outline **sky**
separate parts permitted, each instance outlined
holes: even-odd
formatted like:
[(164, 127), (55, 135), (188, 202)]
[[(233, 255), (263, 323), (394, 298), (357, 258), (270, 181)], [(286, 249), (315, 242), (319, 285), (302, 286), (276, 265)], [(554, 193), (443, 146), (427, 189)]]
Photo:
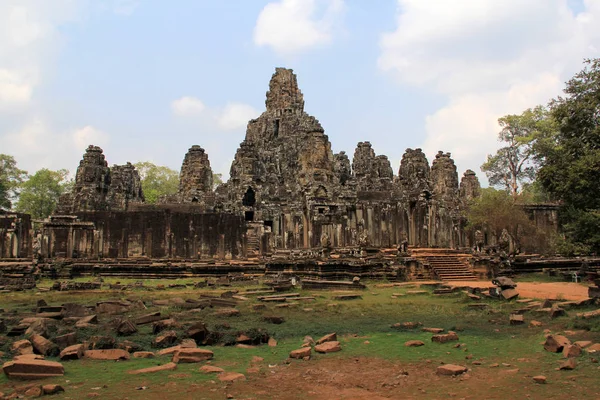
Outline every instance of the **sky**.
[(499, 148), (497, 119), (544, 103), (561, 94), (565, 82), (583, 67), (583, 59), (600, 57), (600, 0), (175, 0), (0, 0), (0, 152), (14, 156), (20, 168), (32, 173), (41, 168), (75, 170), (88, 144), (101, 145), (110, 165), (147, 160), (179, 171), (185, 153), (193, 144), (206, 148), (213, 170), (227, 177), (235, 152), (245, 135), (246, 123), (262, 114), (269, 81), (276, 67), (293, 68), (305, 98), (305, 111), (319, 119), (336, 152), (345, 151), (351, 158), (358, 141), (370, 141), (376, 153), (387, 155), (396, 175), (404, 149), (422, 147), (431, 162), (439, 150), (452, 153), (460, 174), (471, 168), (486, 183), (480, 165)]

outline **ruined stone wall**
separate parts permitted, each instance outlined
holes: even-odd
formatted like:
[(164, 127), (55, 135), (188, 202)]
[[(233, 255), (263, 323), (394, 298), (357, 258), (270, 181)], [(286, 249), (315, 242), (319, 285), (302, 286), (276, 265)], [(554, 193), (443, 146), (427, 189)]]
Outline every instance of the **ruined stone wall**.
[(133, 258), (138, 257), (195, 259), (202, 258), (237, 258), (242, 256), (242, 247), (244, 228), (243, 218), (225, 213), (206, 213), (189, 211), (174, 211), (167, 207), (162, 208), (155, 206), (146, 211), (92, 212), (76, 213), (77, 220), (66, 221), (58, 220), (48, 222), (45, 227), (45, 234), (50, 245), (45, 252), (46, 257), (111, 258)]
[(0, 210), (0, 258), (25, 258), (32, 257), (33, 251), (33, 247), (34, 233), (32, 227), (32, 223), (30, 215), (26, 214)]

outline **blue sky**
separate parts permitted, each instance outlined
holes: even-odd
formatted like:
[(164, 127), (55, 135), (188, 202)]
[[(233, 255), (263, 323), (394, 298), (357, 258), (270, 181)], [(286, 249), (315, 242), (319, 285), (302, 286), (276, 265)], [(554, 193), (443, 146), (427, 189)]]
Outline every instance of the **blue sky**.
[(405, 148), (423, 147), (430, 161), (438, 150), (452, 152), (460, 173), (469, 168), (478, 171), (487, 154), (496, 151), (497, 118), (509, 113), (518, 113), (560, 94), (564, 82), (582, 67), (583, 58), (600, 56), (600, 0), (291, 0), (175, 0), (3, 0), (0, 4), (0, 152), (14, 155), (19, 165), (31, 173), (40, 168), (65, 168), (74, 172), (88, 143), (102, 146), (110, 165), (148, 160), (178, 170), (188, 148), (197, 143), (207, 150), (214, 170), (227, 176), (233, 156), (245, 133), (246, 121), (262, 113), (269, 79), (278, 65), (294, 69), (305, 97), (306, 111), (320, 120), (335, 152), (345, 150), (351, 157), (357, 142), (369, 140), (377, 153), (388, 155), (396, 174)]

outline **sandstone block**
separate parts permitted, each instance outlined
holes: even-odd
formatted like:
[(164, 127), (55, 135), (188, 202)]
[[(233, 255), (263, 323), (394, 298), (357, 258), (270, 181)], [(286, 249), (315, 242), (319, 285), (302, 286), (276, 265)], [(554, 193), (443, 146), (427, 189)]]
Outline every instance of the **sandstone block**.
[(320, 344), (317, 344), (314, 348), (316, 352), (323, 353), (328, 353), (341, 351), (340, 341), (328, 341)]
[(50, 377), (64, 376), (64, 369), (63, 365), (57, 362), (44, 360), (20, 360), (18, 361), (9, 361), (3, 365), (3, 370), (6, 376), (10, 379), (14, 378), (21, 379), (42, 379)]
[(307, 348), (303, 348), (291, 351), (289, 355), (290, 358), (301, 359), (305, 357), (310, 357), (311, 353), (311, 348), (309, 347), (305, 347)]
[(120, 349), (103, 349), (101, 350), (87, 350), (84, 354), (85, 358), (93, 360), (130, 360), (130, 355), (127, 351)]
[(152, 367), (135, 370), (132, 370), (128, 371), (128, 374), (136, 375), (140, 374), (153, 373), (164, 371), (171, 371), (176, 369), (177, 368), (177, 364), (171, 362), (166, 364), (159, 366)]
[(83, 357), (84, 355), (85, 350), (84, 345), (80, 344), (74, 344), (76, 345), (69, 346), (64, 349), (61, 351), (59, 356), (61, 360), (79, 359)]
[(459, 375), (464, 373), (468, 370), (466, 367), (457, 365), (449, 364), (444, 364), (446, 365), (439, 366), (435, 372), (439, 375), (445, 375), (452, 376)]
[(182, 348), (174, 353), (172, 361), (175, 363), (196, 363), (212, 359), (214, 357), (214, 353), (209, 350), (197, 348)]

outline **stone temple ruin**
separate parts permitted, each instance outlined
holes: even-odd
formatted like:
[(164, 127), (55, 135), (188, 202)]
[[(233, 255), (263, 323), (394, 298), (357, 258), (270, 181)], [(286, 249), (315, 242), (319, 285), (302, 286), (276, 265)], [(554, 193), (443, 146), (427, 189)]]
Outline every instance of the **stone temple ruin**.
[[(474, 172), (468, 169), (460, 180), (451, 154), (440, 151), (430, 163), (421, 149), (406, 149), (396, 175), (386, 155), (377, 155), (368, 141), (358, 143), (351, 160), (345, 152), (333, 153), (328, 137), (318, 120), (304, 111), (304, 98), (292, 69), (277, 68), (271, 79), (266, 96), (266, 110), (257, 118), (249, 121), (245, 138), (240, 144), (231, 167), (229, 180), (213, 190), (213, 175), (208, 156), (202, 147), (193, 145), (183, 159), (178, 194), (161, 199), (156, 205), (145, 204), (139, 174), (131, 163), (109, 167), (101, 148), (89, 145), (78, 167), (73, 191), (62, 196), (55, 214), (48, 219), (35, 239), (40, 257), (46, 260), (65, 259), (85, 264), (83, 260), (124, 260), (147, 267), (152, 259), (162, 259), (175, 269), (173, 262), (187, 263), (187, 268), (218, 263), (255, 268), (257, 259), (263, 260), (260, 264), (285, 270), (298, 260), (329, 260), (322, 263), (366, 265), (365, 256), (373, 256), (378, 266), (398, 263), (398, 254), (405, 254), (408, 248), (470, 248), (475, 246), (473, 233), (466, 230), (462, 211), (469, 200), (479, 195), (480, 185)], [(555, 224), (555, 209), (543, 217)]]

